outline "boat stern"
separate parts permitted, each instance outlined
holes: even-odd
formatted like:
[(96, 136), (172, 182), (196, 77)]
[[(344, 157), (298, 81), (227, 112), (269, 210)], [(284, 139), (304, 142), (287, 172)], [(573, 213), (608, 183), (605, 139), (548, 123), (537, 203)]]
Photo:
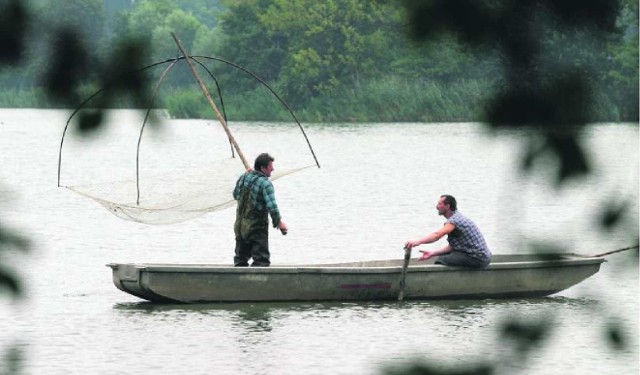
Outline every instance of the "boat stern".
[(144, 286), (141, 281), (142, 277), (142, 273), (147, 267), (143, 265), (135, 264), (130, 264), (110, 263), (105, 266), (112, 268), (112, 279), (115, 286), (119, 289), (134, 296), (150, 301), (154, 301), (175, 302), (167, 298), (158, 295)]

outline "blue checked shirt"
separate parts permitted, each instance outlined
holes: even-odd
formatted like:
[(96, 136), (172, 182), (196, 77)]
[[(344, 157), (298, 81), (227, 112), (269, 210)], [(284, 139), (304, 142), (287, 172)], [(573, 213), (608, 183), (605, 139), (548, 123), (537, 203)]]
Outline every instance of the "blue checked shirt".
[(275, 192), (272, 182), (263, 173), (255, 171), (250, 171), (241, 175), (237, 182), (233, 192), (233, 196), (235, 200), (239, 200), (242, 190), (255, 180), (252, 186), (251, 195), (252, 202), (257, 211), (263, 212), (268, 211), (271, 216), (273, 226), (276, 227), (279, 223), (281, 219), (280, 213), (275, 198)]
[(461, 251), (474, 258), (485, 261), (489, 260), (491, 256), (491, 253), (482, 234), (475, 223), (457, 211), (455, 211), (453, 215), (446, 221), (452, 224), (456, 227), (447, 237), (448, 242), (454, 251)]

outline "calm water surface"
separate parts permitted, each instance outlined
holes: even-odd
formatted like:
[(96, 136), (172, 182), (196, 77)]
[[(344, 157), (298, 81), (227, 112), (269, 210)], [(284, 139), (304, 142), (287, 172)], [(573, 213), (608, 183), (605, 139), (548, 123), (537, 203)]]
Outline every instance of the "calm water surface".
[[(598, 274), (565, 292), (543, 299), (408, 302), (404, 303), (336, 303), (172, 305), (150, 305), (114, 288), (107, 262), (231, 263), (233, 208), (217, 212), (183, 223), (166, 226), (143, 225), (118, 219), (93, 202), (57, 186), (57, 159), (61, 133), (69, 113), (62, 111), (0, 110), (0, 220), (33, 240), (30, 254), (2, 253), (3, 260), (17, 270), (25, 282), (28, 299), (16, 302), (4, 295), (0, 313), (0, 349), (17, 344), (25, 352), (24, 374), (132, 374), (152, 371), (159, 374), (381, 374), (385, 368), (415, 360), (452, 366), (491, 361), (499, 363), (499, 374), (638, 374), (638, 260), (625, 253), (609, 256)], [(443, 225), (434, 208), (439, 194), (450, 193), (458, 198), (460, 211), (473, 218), (483, 230), (494, 254), (527, 251), (526, 243), (554, 245), (575, 253), (593, 254), (628, 246), (638, 231), (638, 127), (630, 125), (599, 125), (590, 127), (583, 137), (594, 171), (590, 177), (555, 190), (552, 171), (536, 167), (531, 177), (519, 174), (519, 158), (527, 133), (491, 135), (479, 124), (334, 124), (330, 126), (307, 125), (307, 131), (322, 167), (276, 180), (276, 193), (283, 216), (290, 228), (289, 236), (271, 235), (272, 261), (277, 264), (318, 263), (402, 257), (402, 243)], [(67, 139), (62, 183), (135, 167), (135, 145), (140, 119), (126, 110), (112, 115), (110, 127), (96, 140)], [(196, 159), (211, 151), (205, 136), (225, 140), (217, 124), (206, 121), (173, 121), (150, 137), (148, 143), (162, 148), (157, 157), (175, 159), (186, 153)], [(250, 160), (258, 151), (271, 151), (282, 163), (303, 139), (287, 124), (232, 124), (235, 136)], [(552, 329), (543, 346), (525, 359), (515, 357), (514, 345), (500, 337), (501, 324), (513, 318), (528, 322), (547, 322)], [(596, 214), (610, 203), (613, 196), (629, 208), (621, 230), (601, 233)], [(602, 337), (611, 323), (624, 326), (626, 347), (616, 351)], [(100, 151), (116, 160), (107, 164), (93, 154)]]

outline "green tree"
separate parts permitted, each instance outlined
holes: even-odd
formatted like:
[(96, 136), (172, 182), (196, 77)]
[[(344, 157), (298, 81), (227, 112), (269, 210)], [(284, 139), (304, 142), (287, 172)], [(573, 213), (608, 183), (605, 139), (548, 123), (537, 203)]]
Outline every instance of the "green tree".
[(104, 0), (38, 0), (33, 2), (33, 11), (44, 25), (41, 25), (43, 31), (47, 29), (56, 28), (73, 28), (79, 31), (80, 39), (90, 48), (95, 48), (100, 45), (106, 29), (106, 12)]
[(372, 1), (362, 2), (343, 0), (335, 0), (320, 2), (305, 0), (279, 0), (270, 5), (259, 17), (271, 37), (280, 36), (287, 41), (285, 57), (279, 79), (281, 86), (289, 97), (308, 98), (343, 87), (358, 87), (362, 82), (385, 73), (393, 60), (394, 40), (398, 39), (397, 26), (401, 16), (401, 8), (387, 2)]
[[(121, 14), (123, 21), (120, 22), (123, 28), (113, 36), (116, 38), (132, 38), (145, 41), (150, 44), (153, 36), (153, 30), (160, 24), (164, 24), (164, 19), (176, 9), (170, 0), (158, 0), (156, 1), (142, 0), (129, 10)], [(152, 45), (151, 52), (155, 49)]]
[(3, 72), (0, 67), (0, 82), (4, 89), (29, 89), (39, 86), (38, 78), (47, 70), (45, 54), (51, 53), (51, 46), (55, 44), (55, 35), (62, 30), (71, 28), (78, 30), (76, 34), (78, 43), (82, 44), (83, 48), (98, 49), (102, 42), (105, 29), (105, 9), (103, 0), (63, 0), (59, 1), (47, 0), (37, 0), (24, 4), (23, 10), (26, 16), (39, 21), (30, 23), (24, 34), (24, 43), (30, 47), (21, 50), (27, 56), (26, 63), (19, 69)]
[(174, 0), (173, 2), (177, 8), (195, 16), (199, 22), (206, 26), (207, 28), (212, 29), (216, 27), (218, 23), (218, 14), (222, 7), (219, 0)]
[[(191, 12), (178, 8), (176, 3), (168, 0), (152, 1), (146, 0), (140, 2), (121, 14), (119, 23), (123, 26), (123, 31), (113, 35), (114, 40), (132, 38), (140, 39), (148, 43), (151, 53), (150, 60), (154, 62), (163, 61), (180, 55), (170, 33), (175, 33), (180, 39), (184, 46), (193, 54), (205, 53), (197, 49), (210, 47), (201, 38), (210, 36), (214, 33)], [(165, 84), (169, 86), (178, 87), (191, 83), (190, 73), (185, 69), (177, 68), (167, 78)], [(194, 2), (202, 7), (205, 2)], [(200, 39), (197, 44), (196, 39), (199, 35)]]
[(623, 0), (620, 14), (617, 21), (618, 32), (613, 35), (607, 46), (609, 54), (607, 57), (608, 63), (601, 76), (602, 86), (611, 104), (615, 103), (620, 110), (619, 117), (626, 119), (639, 119), (639, 77), (638, 72), (639, 60), (638, 37), (639, 24), (638, 20), (639, 10), (637, 0)]
[[(222, 0), (225, 9), (220, 15), (222, 43), (215, 53), (228, 60), (245, 67), (254, 72), (268, 82), (274, 82), (278, 79), (286, 50), (287, 41), (283, 35), (270, 35), (259, 17), (260, 13), (272, 2), (268, 0)], [(236, 92), (251, 91), (259, 86), (256, 82), (240, 72), (225, 70), (220, 74), (223, 88), (229, 92)]]

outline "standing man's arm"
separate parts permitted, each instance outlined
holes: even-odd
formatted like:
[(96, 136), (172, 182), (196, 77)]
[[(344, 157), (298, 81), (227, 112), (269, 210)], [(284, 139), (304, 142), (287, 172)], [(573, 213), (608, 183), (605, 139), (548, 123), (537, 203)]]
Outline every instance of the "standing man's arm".
[(271, 216), (274, 227), (279, 229), (283, 234), (287, 233), (288, 229), (285, 223), (281, 220), (281, 216), (276, 202), (275, 195), (275, 191), (272, 184), (270, 182), (264, 186), (263, 193), (264, 200), (266, 207), (268, 211)]

